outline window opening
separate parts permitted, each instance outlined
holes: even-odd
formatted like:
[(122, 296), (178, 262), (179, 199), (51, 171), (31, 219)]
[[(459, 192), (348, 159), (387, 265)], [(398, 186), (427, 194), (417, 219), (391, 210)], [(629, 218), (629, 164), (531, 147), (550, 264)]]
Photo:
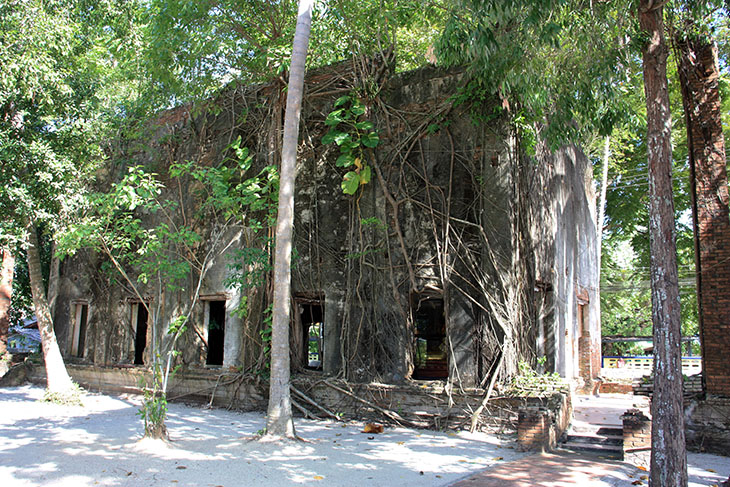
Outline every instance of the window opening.
[(148, 317), (148, 311), (146, 307), (143, 303), (137, 303), (134, 305), (137, 309), (135, 327), (135, 353), (134, 364), (139, 365), (144, 365), (144, 351), (146, 347), (147, 341)]
[(412, 310), (415, 327), (414, 379), (446, 379), (448, 375), (448, 360), (446, 342), (446, 326), (443, 299), (426, 297), (417, 300)]
[(314, 303), (300, 304), (301, 308), (301, 319), (304, 337), (304, 347), (305, 367), (312, 369), (322, 369), (323, 359), (323, 320), (324, 314), (323, 305), (321, 303)]
[(208, 349), (206, 363), (208, 365), (223, 365), (224, 349), (225, 325), (225, 307), (226, 301), (209, 301), (207, 335)]
[(83, 358), (84, 354), (86, 332), (87, 328), (88, 314), (88, 304), (80, 303), (75, 304), (75, 310), (73, 334), (72, 340), (71, 355), (75, 357)]

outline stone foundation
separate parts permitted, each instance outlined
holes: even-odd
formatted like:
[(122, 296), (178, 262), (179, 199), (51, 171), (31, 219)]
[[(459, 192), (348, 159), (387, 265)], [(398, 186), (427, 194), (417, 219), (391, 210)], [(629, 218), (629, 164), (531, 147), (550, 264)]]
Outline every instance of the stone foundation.
[(623, 461), (641, 467), (648, 469), (650, 464), (651, 446), (651, 419), (638, 409), (630, 409), (621, 417), (623, 424)]
[(687, 446), (691, 451), (708, 452), (727, 456), (730, 451), (730, 397), (708, 396), (704, 399), (695, 399), (685, 402), (685, 427)]
[[(292, 399), (315, 416), (327, 417), (326, 410), (346, 419), (373, 420), (421, 428), (444, 429), (464, 429), (470, 425), (471, 414), (481, 403), (484, 393), (481, 389), (448, 392), (443, 381), (408, 382), (398, 385), (375, 383), (356, 383), (333, 379), (321, 374), (311, 373), (292, 376)], [(170, 382), (168, 399), (172, 401), (203, 403), (240, 410), (266, 410), (268, 398), (268, 383), (249, 376), (226, 372), (219, 369), (194, 369), (177, 372)], [(572, 402), (568, 393), (556, 392), (551, 395), (539, 398), (511, 397), (498, 397), (491, 399), (481, 419), (481, 429), (497, 433), (512, 433), (517, 429), (519, 408), (539, 408), (550, 412), (554, 438), (559, 438), (567, 428), (572, 414)], [(152, 377), (145, 367), (102, 367), (68, 364), (67, 368), (74, 381), (86, 389), (106, 392), (139, 394)], [(28, 377), (32, 382), (45, 386), (45, 372), (42, 366), (35, 366)], [(316, 404), (309, 403), (305, 396)], [(302, 412), (295, 408), (295, 414)]]

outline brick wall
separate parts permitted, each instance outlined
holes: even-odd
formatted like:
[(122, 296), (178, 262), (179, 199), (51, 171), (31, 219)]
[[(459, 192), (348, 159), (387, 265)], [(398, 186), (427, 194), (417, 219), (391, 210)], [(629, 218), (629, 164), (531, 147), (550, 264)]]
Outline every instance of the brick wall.
[(643, 412), (637, 409), (630, 409), (622, 416), (623, 428), (623, 461), (640, 467), (648, 468), (650, 463), (651, 443), (651, 419), (646, 416)]
[(685, 94), (693, 103), (692, 109), (686, 111), (690, 127), (691, 161), (695, 198), (694, 216), (696, 233), (695, 238), (698, 268), (698, 300), (706, 393), (711, 395), (730, 396), (730, 296), (730, 218), (728, 208), (728, 186), (724, 142), (720, 120), (721, 108), (718, 87), (716, 50), (711, 46), (696, 46), (696, 55), (688, 66), (688, 58), (682, 60), (681, 76), (687, 89)]
[(539, 408), (528, 407), (520, 409), (518, 417), (517, 435), (518, 444), (521, 450), (526, 451), (548, 451), (554, 449), (556, 445), (556, 440), (553, 426), (553, 414), (545, 408)]
[(556, 448), (557, 440), (568, 430), (573, 413), (571, 394), (555, 394), (546, 401), (540, 401), (540, 404), (528, 403), (520, 408), (518, 412), (517, 432), (519, 448), (524, 451), (550, 451)]

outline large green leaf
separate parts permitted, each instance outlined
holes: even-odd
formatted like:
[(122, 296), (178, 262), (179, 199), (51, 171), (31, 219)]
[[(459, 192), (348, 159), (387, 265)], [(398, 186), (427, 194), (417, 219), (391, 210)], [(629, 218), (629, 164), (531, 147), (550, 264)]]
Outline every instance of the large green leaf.
[(363, 185), (369, 183), (371, 179), (371, 170), (370, 166), (366, 165), (367, 166), (364, 166), (359, 175), (360, 179), (360, 184)]
[(370, 133), (365, 134), (361, 139), (362, 144), (366, 147), (372, 148), (376, 147), (379, 143), (379, 137), (377, 133), (373, 132), (368, 132)]
[(339, 167), (348, 167), (350, 166), (354, 163), (355, 159), (354, 155), (350, 152), (348, 152), (341, 154), (338, 158), (335, 164)]
[(355, 193), (359, 187), (360, 183), (360, 178), (358, 174), (354, 171), (350, 171), (344, 175), (341, 185), (341, 187), (344, 193), (351, 195)]

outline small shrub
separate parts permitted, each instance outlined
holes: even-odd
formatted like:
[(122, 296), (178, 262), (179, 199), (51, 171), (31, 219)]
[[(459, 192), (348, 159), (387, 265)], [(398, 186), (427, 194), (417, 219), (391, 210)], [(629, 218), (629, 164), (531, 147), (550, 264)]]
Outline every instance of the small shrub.
[(535, 371), (528, 363), (522, 361), (518, 364), (519, 374), (513, 378), (508, 390), (510, 394), (523, 397), (530, 396), (543, 396), (551, 394), (554, 392), (568, 389), (569, 385), (566, 380), (556, 373), (547, 373), (541, 374)]
[(78, 384), (74, 383), (72, 387), (68, 392), (63, 393), (50, 391), (49, 388), (45, 390), (42, 402), (47, 402), (61, 405), (72, 406), (83, 406), (82, 398), (85, 396), (85, 392)]
[(152, 382), (151, 387), (144, 387), (142, 405), (136, 414), (143, 419), (145, 432), (144, 437), (160, 439), (167, 439), (167, 432), (165, 422), (168, 409), (166, 394), (163, 387), (163, 381), (162, 366), (158, 356), (158, 360), (156, 360), (153, 366)]

